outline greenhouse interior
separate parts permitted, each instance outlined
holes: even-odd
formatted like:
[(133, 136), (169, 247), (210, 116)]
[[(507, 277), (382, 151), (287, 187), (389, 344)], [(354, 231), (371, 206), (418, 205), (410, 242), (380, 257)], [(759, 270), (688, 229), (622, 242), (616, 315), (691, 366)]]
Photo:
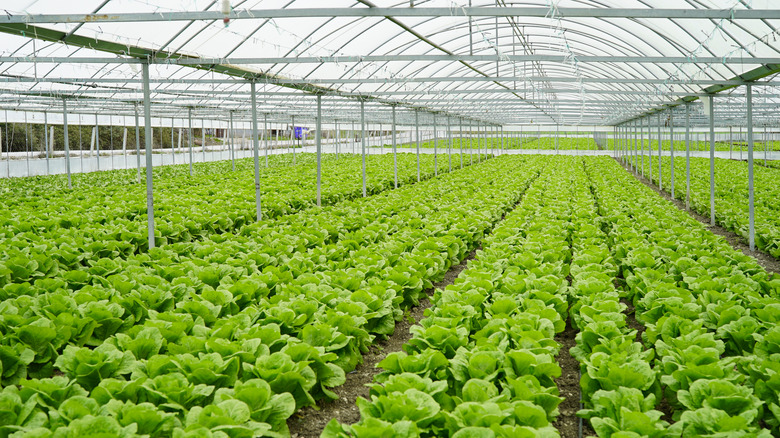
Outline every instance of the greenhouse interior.
[(4, 4), (0, 28), (0, 438), (235, 438), (780, 437), (780, 29), (778, 0), (78, 0), (21, 0)]

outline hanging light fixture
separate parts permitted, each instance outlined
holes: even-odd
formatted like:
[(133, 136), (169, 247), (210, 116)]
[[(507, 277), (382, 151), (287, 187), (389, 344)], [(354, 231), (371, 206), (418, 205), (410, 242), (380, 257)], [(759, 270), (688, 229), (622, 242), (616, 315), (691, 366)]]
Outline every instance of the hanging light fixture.
[(223, 21), (225, 27), (228, 27), (230, 21), (231, 5), (230, 0), (222, 0), (221, 5), (221, 11), (224, 16)]

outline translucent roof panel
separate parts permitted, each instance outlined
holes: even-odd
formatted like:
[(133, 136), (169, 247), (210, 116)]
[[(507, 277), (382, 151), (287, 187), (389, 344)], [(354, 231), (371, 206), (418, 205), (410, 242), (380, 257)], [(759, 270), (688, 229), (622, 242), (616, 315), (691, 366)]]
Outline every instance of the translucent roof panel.
[[(426, 0), (409, 1), (387, 0), (232, 0), (229, 26), (223, 25), (220, 0), (82, 0), (78, 2), (31, 0), (14, 4), (0, 20), (0, 72), (4, 105), (24, 109), (25, 97), (36, 96), (35, 105), (57, 107), (62, 98), (75, 100), (74, 110), (93, 111), (101, 105), (130, 112), (141, 98), (140, 60), (150, 56), (153, 110), (165, 114), (182, 114), (191, 109), (223, 118), (232, 111), (246, 118), (249, 110), (249, 78), (258, 82), (260, 111), (281, 119), (313, 116), (312, 92), (325, 95), (327, 118), (357, 117), (357, 101), (366, 100), (377, 106), (374, 122), (387, 121), (392, 106), (497, 124), (611, 125), (715, 92), (734, 94), (734, 99), (723, 97), (723, 105), (740, 100), (742, 80), (770, 82), (780, 68), (779, 17), (776, 0)], [(763, 92), (772, 103), (777, 93)]]

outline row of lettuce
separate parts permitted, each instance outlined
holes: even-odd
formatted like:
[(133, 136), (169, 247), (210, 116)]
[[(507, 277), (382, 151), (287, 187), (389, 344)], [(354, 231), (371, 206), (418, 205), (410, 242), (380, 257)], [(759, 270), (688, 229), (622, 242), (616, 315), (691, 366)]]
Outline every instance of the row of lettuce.
[[(749, 215), (748, 169), (745, 162), (715, 159), (715, 205), (716, 223), (747, 239), (748, 235)], [(776, 258), (780, 258), (780, 190), (776, 182), (780, 179), (780, 168), (776, 168), (757, 165), (754, 167), (755, 221), (755, 230), (756, 246)], [(710, 212), (710, 183), (709, 179), (710, 165), (708, 158), (690, 158), (690, 205), (693, 210), (709, 218)], [(686, 158), (677, 156), (674, 161), (675, 179), (675, 197), (684, 201), (686, 197)], [(661, 159), (662, 175), (662, 188), (671, 194), (670, 180), (672, 161), (668, 156)], [(645, 174), (657, 184), (658, 178), (658, 160), (656, 156), (652, 160), (646, 159)], [(637, 165), (640, 173), (642, 169), (641, 160)], [(653, 170), (651, 177), (649, 169)]]
[[(615, 390), (607, 398), (601, 397), (602, 408), (598, 408), (594, 397), (592, 408), (582, 414), (610, 413), (615, 421), (602, 433), (604, 437), (624, 431), (650, 437), (747, 436), (769, 437), (778, 432), (779, 421), (777, 362), (780, 309), (780, 279), (769, 275), (752, 259), (735, 250), (686, 214), (660, 198), (626, 173), (616, 171), (616, 163), (588, 163), (592, 186), (612, 254), (625, 285), (624, 297), (635, 306), (635, 317), (645, 328), (642, 337), (643, 348), (633, 341), (635, 333), (625, 328), (610, 331), (604, 327), (591, 331), (592, 349), (606, 353), (598, 366), (588, 370), (589, 378), (583, 378), (583, 395), (587, 394), (593, 376), (600, 376), (599, 389)], [(604, 321), (622, 321), (621, 309), (613, 304), (599, 304), (597, 315)], [(659, 410), (663, 399), (666, 418), (662, 420)]]
[[(585, 408), (580, 413), (600, 437), (689, 437), (712, 436), (768, 437), (779, 431), (780, 355), (780, 300), (780, 279), (773, 279), (749, 257), (744, 256), (640, 184), (608, 159), (581, 160), (558, 156), (548, 169), (561, 169), (559, 173), (543, 172), (526, 193), (518, 209), (509, 215), (483, 243), (483, 249), (453, 285), (435, 293), (432, 307), (402, 352), (390, 354), (379, 366), (385, 370), (376, 377), (369, 400), (359, 399), (360, 421), (352, 426), (331, 422), (321, 436), (329, 438), (397, 436), (404, 437), (516, 437), (559, 436), (550, 425), (556, 418), (560, 399), (554, 380), (562, 372), (554, 359), (560, 348), (554, 337), (563, 330), (568, 313), (578, 333), (571, 355), (581, 363), (581, 397)], [(641, 339), (629, 325), (626, 302), (632, 302), (643, 332)]]
[[(100, 269), (99, 264), (145, 252), (148, 248), (145, 186), (117, 183), (91, 189), (9, 191), (9, 196), (2, 196), (0, 219), (0, 286), (22, 287), (39, 279), (62, 277), (72, 271)], [(208, 239), (219, 234), (237, 231), (256, 220), (255, 194), (250, 160), (243, 160), (236, 172), (189, 176), (165, 179), (157, 185), (155, 203), (157, 245)], [(316, 164), (313, 154), (302, 155), (298, 166), (273, 166), (261, 171), (262, 206), (265, 219), (274, 219), (316, 205)], [(324, 160), (322, 202), (326, 205), (362, 196), (361, 160), (357, 157)], [(367, 169), (367, 194), (376, 194), (394, 187), (393, 156), (373, 157)], [(398, 155), (399, 185), (417, 182), (416, 158), (410, 154)], [(436, 174), (432, 157), (422, 156), (421, 161), (421, 179), (431, 178)], [(0, 291), (0, 299), (13, 293)], [(94, 178), (106, 178), (102, 173)], [(30, 182), (19, 180), (22, 186)]]
[(389, 354), (379, 365), (384, 371), (377, 375), (370, 389), (370, 400), (358, 399), (361, 420), (352, 426), (331, 421), (321, 436), (329, 438), (396, 436), (402, 438), (421, 437), (554, 437), (560, 435), (551, 424), (556, 418), (561, 400), (554, 379), (562, 374), (555, 358), (561, 347), (553, 338), (565, 329), (568, 306), (566, 299), (569, 247), (556, 218), (558, 209), (569, 210), (566, 202), (557, 202), (559, 195), (568, 201), (566, 173), (550, 171), (562, 163), (549, 163), (546, 169), (528, 190), (518, 208), (508, 215), (484, 241), (476, 257), (451, 285), (435, 293), (420, 325), (412, 328), (413, 336), (401, 352)]
[[(506, 133), (504, 137), (489, 136), (485, 137), (476, 134), (471, 138), (455, 138), (452, 142), (452, 153), (460, 159), (460, 149), (464, 149), (464, 162), (469, 163), (484, 158), (486, 154), (498, 154), (502, 149), (547, 150), (595, 150), (599, 149), (594, 139), (589, 137), (571, 137), (539, 136), (534, 132), (525, 133), (519, 132)], [(437, 139), (435, 146), (441, 151), (445, 153), (449, 152), (450, 144), (449, 139)], [(434, 140), (427, 140), (420, 143), (421, 148), (434, 149)], [(415, 148), (417, 143), (407, 143), (400, 147)], [(481, 158), (479, 154), (480, 149), (482, 154)]]
[[(611, 139), (607, 142), (609, 150), (614, 150), (616, 144), (619, 150), (636, 151), (644, 150), (646, 155), (649, 148), (656, 154), (658, 149), (657, 131), (654, 127), (651, 133), (653, 139), (648, 141), (648, 134), (646, 130), (641, 133), (637, 132), (635, 138), (633, 133), (616, 141)], [(715, 150), (722, 152), (731, 152), (736, 159), (741, 154), (746, 160), (748, 147), (746, 134), (739, 134), (735, 132), (732, 139), (722, 137), (719, 133), (715, 145)], [(675, 132), (674, 151), (684, 153), (688, 148), (692, 151), (710, 151), (709, 133), (691, 133), (691, 139), (686, 146), (683, 133)], [(780, 142), (776, 141), (759, 139), (754, 140), (754, 151), (780, 151)], [(662, 140), (661, 145), (662, 151), (671, 151), (672, 143), (669, 139), (669, 133), (666, 129), (661, 135), (667, 140)]]
[[(495, 160), (392, 191), (243, 227), (240, 234), (222, 234), (209, 240), (172, 244), (127, 258), (107, 259), (89, 269), (70, 271), (60, 277), (38, 279), (21, 292), (0, 302), (2, 381), (0, 434), (17, 437), (72, 437), (102, 433), (114, 436), (195, 437), (288, 436), (285, 420), (298, 409), (335, 396), (330, 389), (343, 383), (347, 372), (353, 370), (373, 339), (393, 333), (395, 321), (456, 263), (463, 258), (517, 201), (542, 168), (539, 159), (510, 158)], [(494, 179), (497, 174), (506, 176), (500, 183)]]

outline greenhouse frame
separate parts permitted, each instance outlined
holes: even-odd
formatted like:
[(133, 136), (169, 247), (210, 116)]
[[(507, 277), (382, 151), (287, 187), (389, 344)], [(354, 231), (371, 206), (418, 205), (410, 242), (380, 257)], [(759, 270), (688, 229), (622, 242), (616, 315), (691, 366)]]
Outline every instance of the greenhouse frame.
[(780, 80), (780, 4), (775, 0), (168, 0), (27, 0), (6, 5), (0, 18), (0, 404), (0, 437), (322, 437), (780, 437)]

